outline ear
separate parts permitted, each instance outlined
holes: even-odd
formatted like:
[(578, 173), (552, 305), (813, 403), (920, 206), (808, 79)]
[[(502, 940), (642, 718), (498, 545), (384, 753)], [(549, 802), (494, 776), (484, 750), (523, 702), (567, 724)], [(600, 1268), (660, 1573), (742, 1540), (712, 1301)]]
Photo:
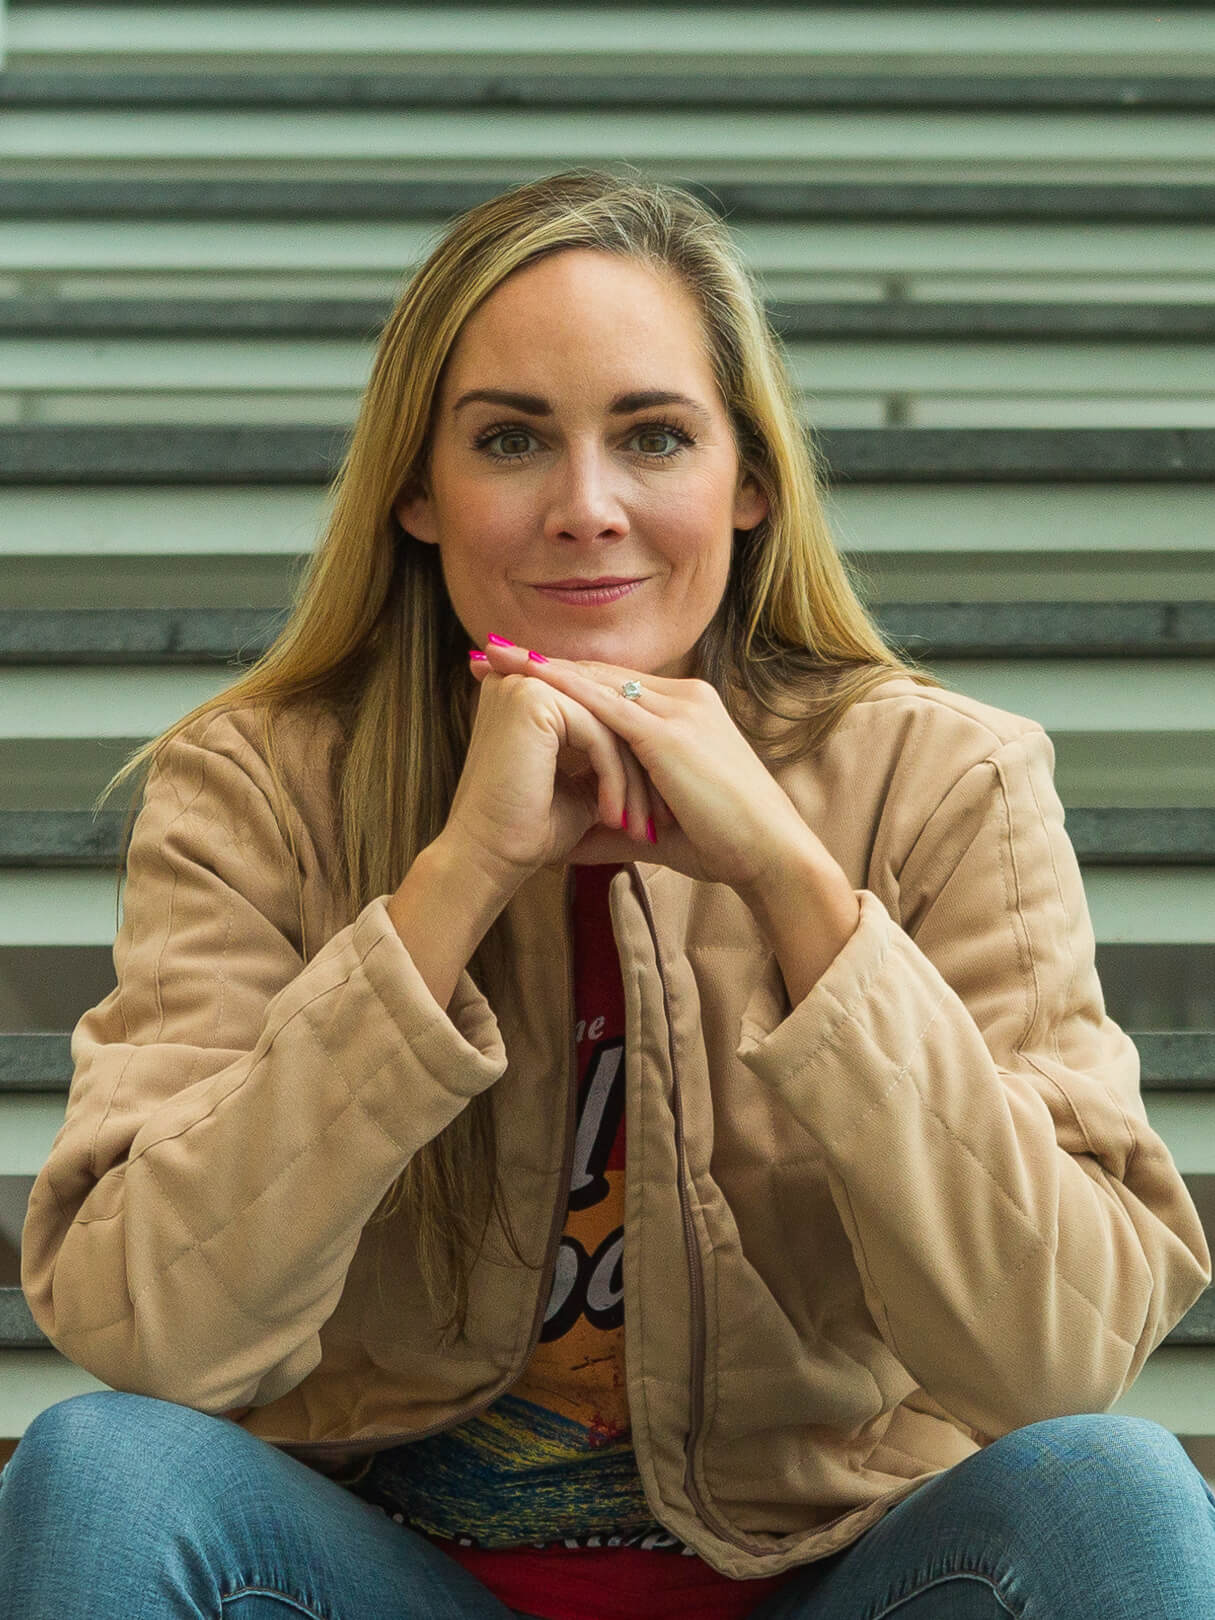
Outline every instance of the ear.
[(741, 530), (752, 529), (767, 516), (769, 509), (768, 498), (751, 474), (745, 474), (740, 480), (735, 498), (733, 528)]
[(437, 544), (437, 536), (432, 502), (428, 490), (416, 485), (410, 492), (403, 492), (393, 504), (393, 512), (404, 531), (423, 543)]

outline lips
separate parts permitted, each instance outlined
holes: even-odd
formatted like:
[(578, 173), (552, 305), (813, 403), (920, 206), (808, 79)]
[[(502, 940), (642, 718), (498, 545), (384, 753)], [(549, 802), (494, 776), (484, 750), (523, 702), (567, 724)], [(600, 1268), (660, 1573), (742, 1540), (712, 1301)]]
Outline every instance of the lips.
[(571, 585), (539, 585), (534, 587), (550, 602), (558, 602), (590, 609), (609, 604), (629, 596), (643, 584), (645, 579), (627, 579), (609, 583), (579, 581)]
[(552, 582), (544, 582), (537, 588), (548, 589), (590, 589), (632, 584), (637, 582), (637, 577), (608, 576), (592, 580), (582, 579), (570, 579)]

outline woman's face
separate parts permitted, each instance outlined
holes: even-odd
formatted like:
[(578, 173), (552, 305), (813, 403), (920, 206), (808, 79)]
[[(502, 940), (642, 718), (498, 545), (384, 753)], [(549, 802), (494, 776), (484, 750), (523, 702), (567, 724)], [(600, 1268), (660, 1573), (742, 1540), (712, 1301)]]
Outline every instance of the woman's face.
[[(528, 265), (501, 284), (468, 319), (448, 359), (437, 402), (427, 488), (396, 505), (398, 520), (418, 541), (439, 546), (447, 593), (472, 645), (482, 646), (491, 632), (554, 657), (597, 660), (674, 677), (690, 673), (690, 650), (716, 613), (727, 584), (734, 529), (750, 529), (766, 515), (767, 500), (741, 470), (728, 419), (703, 344), (696, 305), (680, 284), (633, 261), (596, 250), (572, 248)], [(638, 582), (611, 600), (585, 593), (566, 600), (543, 587), (606, 578)]]

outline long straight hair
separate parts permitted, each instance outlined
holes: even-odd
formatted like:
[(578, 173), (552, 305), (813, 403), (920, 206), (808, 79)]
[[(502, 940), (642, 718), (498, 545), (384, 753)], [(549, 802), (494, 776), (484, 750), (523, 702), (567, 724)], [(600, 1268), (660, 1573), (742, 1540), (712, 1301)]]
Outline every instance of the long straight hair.
[[(436, 549), (401, 531), (393, 505), (425, 481), (435, 402), (445, 363), (468, 317), (507, 276), (545, 255), (578, 247), (614, 253), (675, 277), (695, 298), (712, 370), (732, 425), (741, 464), (768, 497), (768, 514), (754, 529), (736, 532), (729, 582), (720, 607), (694, 648), (695, 672), (715, 687), (739, 729), (769, 767), (796, 762), (819, 748), (852, 705), (893, 675), (938, 688), (943, 683), (888, 646), (864, 606), (824, 521), (816, 448), (799, 417), (782, 347), (767, 321), (760, 296), (724, 224), (689, 192), (630, 173), (573, 169), (506, 191), (456, 219), (406, 286), (381, 335), (368, 384), (331, 496), (326, 529), (298, 585), (289, 620), (263, 657), (231, 684), (133, 754), (104, 790), (99, 803), (136, 771), (151, 768), (175, 734), (204, 715), (237, 707), (259, 710), (270, 768), (282, 788), (273, 719), (291, 705), (320, 701), (341, 714), (345, 745), (335, 786), (340, 834), (337, 866), (348, 916), (396, 888), (417, 855), (444, 828), (467, 750), (473, 720), (465, 634), (449, 602)], [(384, 1221), (403, 1209), (433, 1303), (450, 1331), (463, 1331), (470, 1269), (496, 1210), (517, 1257), (522, 1258), (500, 1198), (489, 1093), (484, 1093), (414, 1157), (386, 1191), (370, 1222)], [(484, 990), (501, 940), (495, 923), (468, 966)], [(290, 819), (279, 805), (284, 835), (290, 841)]]

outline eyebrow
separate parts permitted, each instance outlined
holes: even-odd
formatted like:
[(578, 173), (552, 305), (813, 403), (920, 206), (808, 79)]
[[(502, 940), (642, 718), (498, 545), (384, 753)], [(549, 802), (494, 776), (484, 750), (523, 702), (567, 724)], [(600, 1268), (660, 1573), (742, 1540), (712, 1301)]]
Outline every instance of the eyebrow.
[[(700, 402), (680, 393), (663, 390), (650, 389), (631, 392), (617, 396), (609, 406), (609, 414), (622, 416), (661, 406), (682, 406), (706, 421), (710, 420), (710, 414)], [(553, 412), (552, 403), (540, 396), (495, 389), (479, 389), (466, 392), (453, 405), (453, 415), (466, 405), (478, 402), (504, 406), (533, 416), (550, 416)]]

